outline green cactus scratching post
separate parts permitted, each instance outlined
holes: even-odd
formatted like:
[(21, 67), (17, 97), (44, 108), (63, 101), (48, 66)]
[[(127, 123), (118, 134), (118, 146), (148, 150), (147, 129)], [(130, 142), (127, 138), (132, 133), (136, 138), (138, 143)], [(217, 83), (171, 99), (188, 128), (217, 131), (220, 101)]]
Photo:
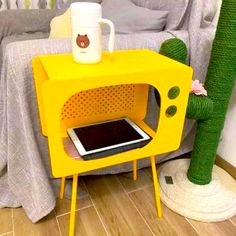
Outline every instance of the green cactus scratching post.
[[(212, 53), (207, 75), (205, 85), (208, 92), (208, 97), (190, 95), (186, 116), (187, 118), (196, 119), (198, 124), (193, 151), (191, 158), (191, 163), (188, 172), (188, 179), (193, 183), (202, 185), (207, 184), (211, 181), (212, 169), (214, 164), (218, 145), (221, 132), (223, 128), (226, 113), (229, 101), (236, 78), (236, 0), (224, 0), (222, 6), (215, 39), (213, 43)], [(182, 41), (177, 39), (171, 39), (164, 42), (160, 50), (160, 53), (185, 64), (187, 53), (186, 47)], [(156, 93), (157, 102), (160, 104), (158, 94)]]
[[(220, 135), (223, 128), (226, 113), (229, 101), (236, 77), (236, 0), (223, 0), (216, 36), (213, 45), (211, 58), (206, 79), (205, 87), (208, 93), (208, 97), (202, 96), (190, 95), (186, 114), (186, 118), (197, 119), (197, 129), (194, 146), (191, 158), (191, 165), (188, 159), (173, 160), (162, 165), (159, 171), (159, 175), (161, 198), (164, 203), (172, 210), (188, 218), (201, 221), (210, 222), (215, 222), (228, 219), (236, 215), (236, 182), (228, 173), (214, 164)], [(168, 41), (163, 46), (165, 50), (161, 50), (163, 54), (177, 60), (180, 56), (176, 54), (176, 50), (173, 50), (173, 55), (167, 47)], [(172, 179), (173, 184), (169, 184), (165, 181), (167, 176)], [(169, 97), (174, 96), (176, 91), (171, 91), (172, 94), (168, 94)], [(170, 48), (174, 48), (173, 44)]]
[(211, 181), (212, 175), (212, 170), (215, 160), (216, 153), (222, 129), (223, 129), (225, 117), (229, 101), (236, 77), (236, 0), (223, 0), (220, 17), (214, 42), (213, 43), (212, 53), (206, 79), (205, 86), (208, 92), (208, 97), (213, 101), (214, 105), (212, 116), (208, 119), (204, 120), (198, 120), (198, 124), (194, 147), (191, 158), (191, 163), (188, 172), (188, 179), (193, 183), (202, 185), (207, 184)]

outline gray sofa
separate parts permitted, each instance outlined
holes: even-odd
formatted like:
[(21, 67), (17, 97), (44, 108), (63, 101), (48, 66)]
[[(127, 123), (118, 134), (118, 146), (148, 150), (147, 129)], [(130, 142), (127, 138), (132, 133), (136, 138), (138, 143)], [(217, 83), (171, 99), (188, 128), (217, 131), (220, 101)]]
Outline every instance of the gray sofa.
[[(39, 122), (31, 62), (34, 56), (45, 54), (68, 53), (71, 51), (70, 39), (48, 39), (49, 27), (46, 21), (51, 19), (55, 13), (54, 11), (42, 11), (38, 17), (45, 17), (44, 22), (46, 26), (46, 30), (36, 23), (33, 27), (26, 27), (26, 25), (19, 25), (14, 32), (6, 30), (7, 26), (0, 25), (1, 55), (2, 61), (0, 69), (1, 76), (0, 83), (0, 185), (0, 207), (12, 207), (23, 206), (28, 216), (34, 223), (49, 213), (55, 207), (55, 193), (52, 187), (57, 185), (58, 181), (53, 181), (50, 174), (47, 140), (42, 136)], [(180, 21), (173, 27), (174, 20), (171, 18), (166, 19), (171, 21), (170, 28), (166, 28), (160, 32), (142, 32), (130, 34), (117, 34), (115, 49), (123, 49), (146, 48), (157, 51), (165, 40), (172, 38), (180, 38), (185, 42), (188, 48), (188, 62), (194, 69), (194, 79), (204, 80), (209, 59), (212, 42), (214, 36), (219, 10), (220, 3), (216, 6), (211, 0), (189, 0)], [(157, 162), (165, 161), (190, 151), (192, 147), (194, 132), (194, 125), (192, 121), (186, 120), (186, 123), (181, 146), (179, 150), (175, 152), (163, 155), (157, 158)], [(155, 118), (158, 112), (158, 107), (155, 101), (154, 94), (151, 88), (149, 96), (149, 110), (147, 120), (151, 126), (155, 128)], [(95, 172), (92, 174), (100, 174), (124, 172), (131, 170), (131, 163), (121, 165)], [(149, 161), (143, 160), (139, 162), (139, 169), (149, 165)], [(135, 0), (136, 4), (145, 7), (148, 1), (142, 0)], [(107, 45), (108, 36), (104, 35), (103, 40), (105, 45)], [(4, 13), (5, 14), (16, 16), (17, 9), (14, 13), (10, 12)]]

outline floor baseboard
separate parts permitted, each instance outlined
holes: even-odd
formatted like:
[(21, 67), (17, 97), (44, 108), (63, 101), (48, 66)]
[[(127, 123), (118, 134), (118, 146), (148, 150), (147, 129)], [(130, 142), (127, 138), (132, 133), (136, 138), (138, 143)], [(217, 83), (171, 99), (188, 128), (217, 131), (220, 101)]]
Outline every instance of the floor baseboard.
[(216, 163), (215, 161), (216, 165), (217, 165), (226, 171), (235, 179), (236, 179), (236, 167), (233, 166), (221, 157), (218, 155), (217, 154)]

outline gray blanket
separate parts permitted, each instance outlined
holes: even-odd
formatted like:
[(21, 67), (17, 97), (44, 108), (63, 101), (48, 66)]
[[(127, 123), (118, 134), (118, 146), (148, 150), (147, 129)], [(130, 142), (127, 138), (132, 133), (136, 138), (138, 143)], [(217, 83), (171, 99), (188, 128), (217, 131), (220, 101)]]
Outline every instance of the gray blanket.
[[(55, 40), (51, 39), (43, 40), (26, 41), (7, 44), (5, 51), (1, 74), (0, 87), (0, 193), (0, 207), (10, 206), (9, 207), (23, 206), (27, 214), (32, 221), (36, 222), (51, 211), (55, 205), (55, 194), (52, 187), (53, 183), (50, 177), (50, 168), (48, 158), (47, 140), (42, 136), (38, 118), (38, 113), (31, 63), (32, 57), (43, 54), (62, 53), (67, 53), (71, 51), (70, 39), (65, 39)], [(181, 38), (188, 46), (190, 54), (189, 56), (191, 65), (197, 70), (208, 63), (211, 45), (214, 33), (214, 27), (201, 28), (201, 21), (203, 1), (193, 1), (193, 7), (189, 15), (194, 15), (194, 19), (191, 19), (188, 29), (170, 32), (163, 32), (150, 34), (122, 35), (117, 35), (116, 40), (116, 49), (147, 48), (158, 51), (161, 44), (164, 40), (175, 37)], [(191, 150), (194, 132), (192, 132), (193, 126), (192, 122), (186, 121), (185, 130), (181, 147), (179, 151), (157, 158), (157, 161), (167, 160)], [(149, 115), (146, 119), (154, 128), (156, 124), (153, 121), (157, 114), (153, 112), (157, 106), (151, 89), (149, 100)], [(125, 164), (96, 172), (93, 174), (106, 173), (114, 173), (131, 170), (131, 164)], [(149, 165), (148, 161), (144, 160), (139, 163), (139, 167), (143, 167)], [(206, 71), (205, 66), (201, 75), (195, 73), (195, 77), (203, 78)], [(107, 45), (108, 38), (104, 36), (104, 45)], [(206, 50), (197, 50), (202, 48)]]
[(50, 23), (51, 19), (55, 16), (55, 12), (51, 10), (7, 10), (0, 13), (0, 71), (1, 73), (2, 58), (7, 44), (16, 41), (20, 41), (28, 39), (44, 38), (48, 37), (48, 33), (50, 30)]

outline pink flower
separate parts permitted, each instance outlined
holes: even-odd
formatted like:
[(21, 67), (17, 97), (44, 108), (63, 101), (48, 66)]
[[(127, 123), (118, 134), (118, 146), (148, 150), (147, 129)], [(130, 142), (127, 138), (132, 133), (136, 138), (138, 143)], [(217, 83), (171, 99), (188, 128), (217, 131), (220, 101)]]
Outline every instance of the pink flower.
[(197, 95), (202, 95), (207, 96), (207, 92), (204, 88), (202, 83), (199, 82), (199, 80), (196, 80), (192, 81), (191, 93), (193, 93)]

